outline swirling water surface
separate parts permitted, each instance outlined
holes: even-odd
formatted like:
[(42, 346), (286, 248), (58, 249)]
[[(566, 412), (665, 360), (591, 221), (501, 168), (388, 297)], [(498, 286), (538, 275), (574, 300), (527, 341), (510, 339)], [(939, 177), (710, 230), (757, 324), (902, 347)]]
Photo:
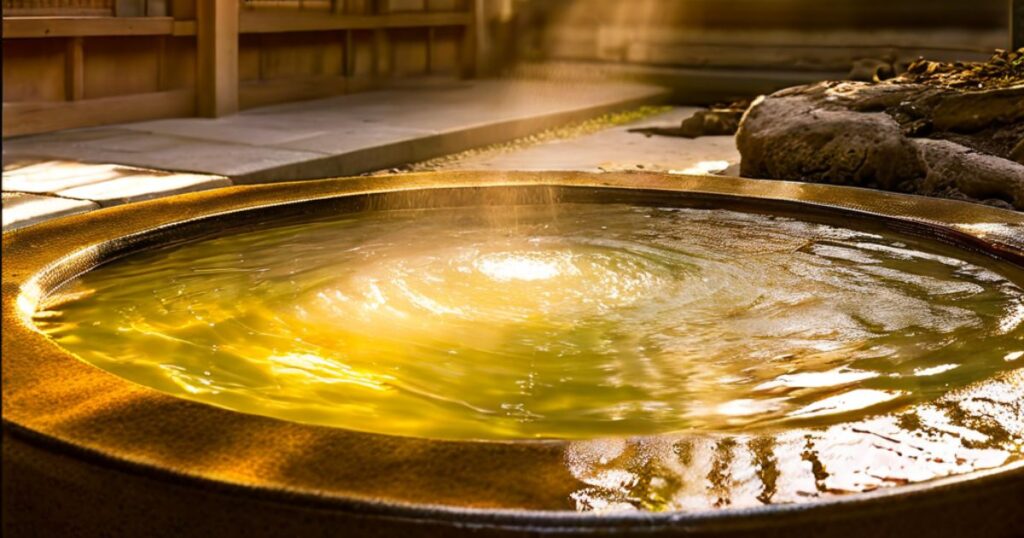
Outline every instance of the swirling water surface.
[(240, 411), (303, 422), (390, 434), (462, 439), (579, 438), (689, 431), (755, 431), (762, 428), (827, 425), (937, 399), (948, 391), (1024, 365), (1024, 295), (1017, 270), (953, 248), (899, 236), (752, 213), (602, 204), (564, 204), (507, 208), (381, 211), (322, 218), (137, 253), (87, 272), (52, 295), (35, 317), (39, 328), (86, 361), (135, 382), (176, 395)]

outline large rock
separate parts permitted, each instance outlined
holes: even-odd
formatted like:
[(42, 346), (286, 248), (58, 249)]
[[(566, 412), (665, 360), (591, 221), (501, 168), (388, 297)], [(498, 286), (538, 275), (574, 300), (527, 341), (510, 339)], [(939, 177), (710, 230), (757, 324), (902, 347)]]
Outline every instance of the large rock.
[(935, 195), (981, 201), (994, 205), (1020, 209), (1024, 208), (1024, 165), (1005, 159), (985, 154), (946, 140), (919, 139), (914, 141), (928, 167), (926, 176), (919, 184), (920, 194)]
[(1024, 138), (1023, 136), (1016, 145), (1011, 151), (1009, 155), (1009, 159), (1014, 161), (1020, 164), (1024, 164)]
[(983, 91), (954, 93), (940, 97), (936, 101), (935, 107), (930, 113), (934, 128), (938, 131), (975, 132), (996, 124), (1013, 124), (1024, 120), (1024, 87), (1010, 87)]
[(784, 90), (757, 100), (746, 113), (737, 132), (737, 145), (741, 155), (741, 174), (746, 177), (795, 180), (851, 185), (973, 200), (1024, 210), (1024, 167), (1010, 159), (1019, 159), (1019, 144), (1024, 132), (1024, 85), (973, 91), (914, 84), (877, 84), (853, 82), (827, 82)]
[(906, 184), (923, 175), (925, 168), (915, 147), (902, 135), (899, 123), (883, 112), (854, 112), (839, 104), (843, 94), (843, 85), (821, 83), (801, 91), (787, 90), (755, 102), (746, 114), (737, 133), (737, 144), (741, 154), (741, 174), (746, 177), (784, 179), (864, 186), (894, 190), (908, 190)]

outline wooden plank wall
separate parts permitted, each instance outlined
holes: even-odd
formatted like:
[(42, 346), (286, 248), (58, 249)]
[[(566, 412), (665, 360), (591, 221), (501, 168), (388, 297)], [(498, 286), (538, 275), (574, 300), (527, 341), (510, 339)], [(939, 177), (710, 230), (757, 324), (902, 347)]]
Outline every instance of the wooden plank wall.
[(891, 59), (904, 62), (923, 56), (945, 60), (987, 58), (994, 48), (1009, 46), (1007, 0), (630, 0), (531, 0), (519, 11), (515, 38), (520, 58), (535, 60), (610, 62), (653, 66), (824, 71), (848, 71), (855, 60), (864, 58)]
[(106, 7), (106, 12), (82, 14), (72, 9), (36, 15), (41, 6), (61, 5), (56, 1), (4, 0), (3, 37), (3, 137), (8, 137), (63, 129), (169, 117), (205, 116), (214, 117), (257, 106), (368, 90), (402, 77), (460, 77), (472, 74), (471, 32), (473, 0), (60, 0), (71, 6)]

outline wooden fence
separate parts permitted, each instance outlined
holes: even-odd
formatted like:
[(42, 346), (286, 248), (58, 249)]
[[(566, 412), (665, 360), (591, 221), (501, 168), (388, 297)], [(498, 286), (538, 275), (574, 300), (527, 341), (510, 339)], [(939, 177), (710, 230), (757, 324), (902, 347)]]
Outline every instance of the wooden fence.
[(474, 64), (473, 37), (474, 19), (473, 0), (4, 0), (3, 39), (3, 137), (71, 128), (168, 117), (219, 116), (255, 106), (362, 91), (399, 77), (431, 76), (456, 78), (470, 74)]

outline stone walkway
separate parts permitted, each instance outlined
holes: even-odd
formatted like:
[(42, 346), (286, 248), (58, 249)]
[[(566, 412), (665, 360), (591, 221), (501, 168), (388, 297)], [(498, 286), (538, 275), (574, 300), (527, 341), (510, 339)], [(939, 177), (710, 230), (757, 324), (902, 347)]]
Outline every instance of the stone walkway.
[(718, 171), (739, 161), (732, 137), (710, 137), (693, 140), (645, 136), (627, 131), (633, 127), (676, 124), (696, 109), (679, 107), (632, 124), (613, 127), (589, 135), (534, 144), (513, 144), (511, 149), (459, 152), (506, 141), (659, 99), (659, 90), (631, 84), (594, 85), (581, 94), (579, 87), (540, 82), (475, 82), (426, 90), (394, 90), (268, 107), (221, 119), (176, 119), (61, 132), (4, 141), (3, 227), (6, 231), (54, 218), (108, 206), (235, 184), (349, 175), (414, 163), (442, 155), (456, 154), (435, 169), (613, 170), (644, 169), (677, 172)]
[(657, 100), (665, 94), (660, 87), (626, 82), (580, 85), (543, 81), (484, 80), (433, 84), (414, 88), (398, 88), (260, 108), (219, 119), (192, 118), (170, 119), (68, 131), (5, 140), (4, 159), (26, 156), (122, 164), (146, 168), (183, 171), (228, 177), (236, 184), (352, 175), (515, 138), (550, 127)]
[(645, 135), (629, 131), (634, 128), (657, 126), (676, 126), (699, 109), (690, 107), (676, 107), (666, 112), (632, 123), (613, 127), (582, 137), (557, 140), (515, 149), (511, 151), (484, 151), (428, 168), (439, 170), (577, 170), (597, 172), (604, 171), (645, 170), (682, 174), (691, 173), (738, 173), (739, 154), (732, 136), (716, 136), (693, 139)]

